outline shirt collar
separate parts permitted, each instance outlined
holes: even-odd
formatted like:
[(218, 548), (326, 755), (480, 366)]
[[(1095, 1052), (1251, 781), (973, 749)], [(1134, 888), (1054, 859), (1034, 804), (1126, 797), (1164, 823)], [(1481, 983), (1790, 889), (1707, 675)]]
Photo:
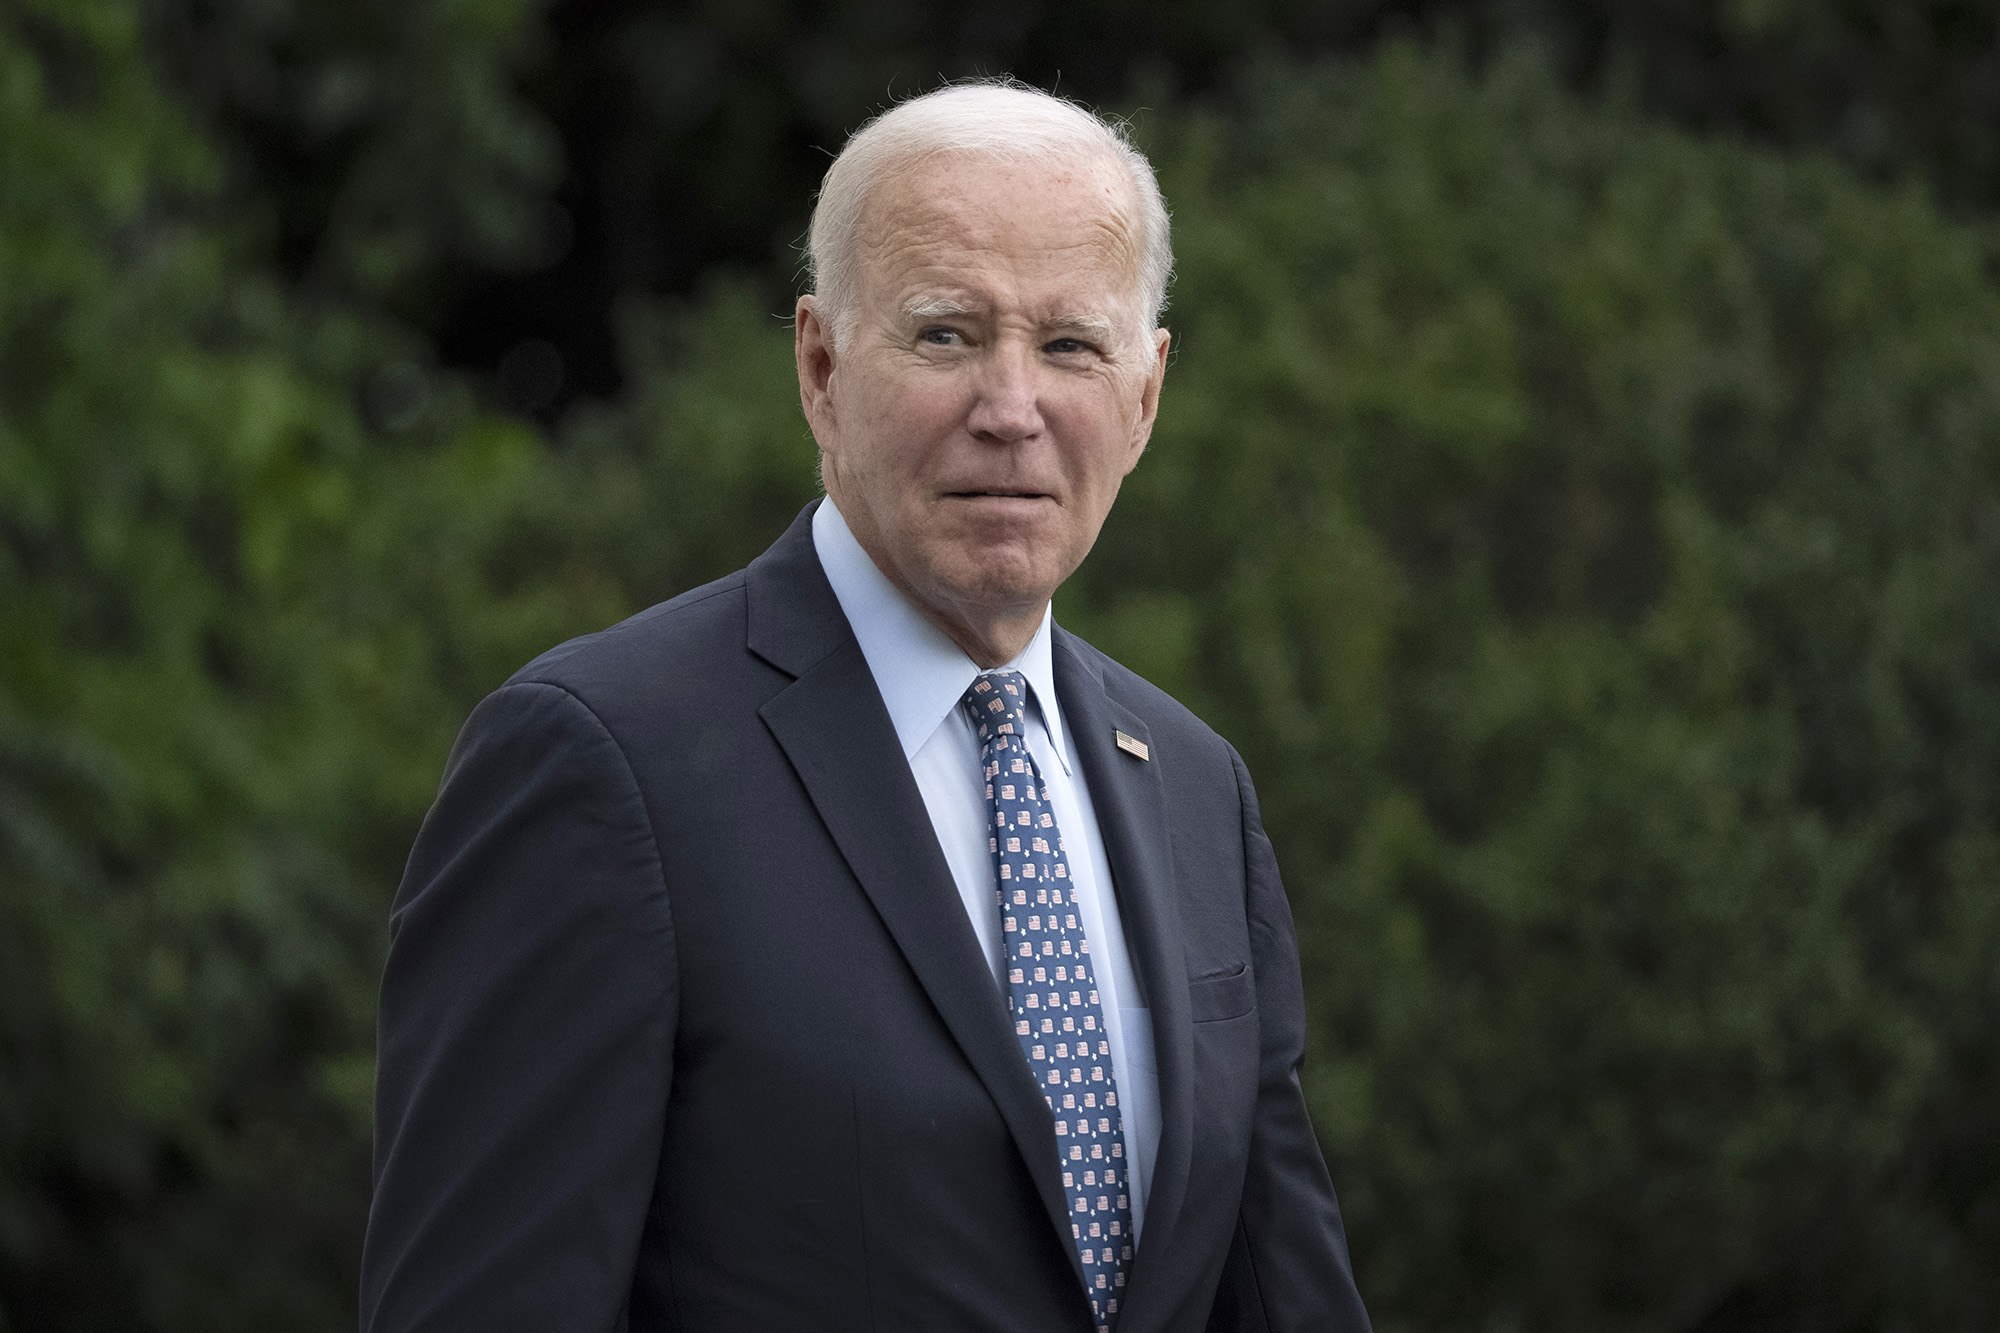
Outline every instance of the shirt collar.
[[(907, 758), (914, 758), (954, 709), (981, 670), (887, 579), (855, 538), (830, 497), (819, 504), (811, 526), (815, 550), (838, 601), (860, 645)], [(1060, 739), (1062, 732), (1052, 669), (1052, 614), (1047, 608), (1031, 643), (1006, 667), (1026, 676), (1054, 752), (1067, 772), (1071, 762)]]

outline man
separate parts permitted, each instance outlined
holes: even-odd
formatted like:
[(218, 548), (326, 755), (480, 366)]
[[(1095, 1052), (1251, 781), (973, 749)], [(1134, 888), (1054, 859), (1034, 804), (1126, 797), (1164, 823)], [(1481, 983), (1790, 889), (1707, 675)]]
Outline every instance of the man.
[(1145, 160), (1087, 112), (1025, 88), (973, 84), (904, 103), (857, 134), (829, 172), (811, 231), (817, 293), (797, 303), (797, 369), (828, 495), (748, 569), (543, 656), (483, 703), (466, 725), (399, 892), (382, 1001), (376, 1189), (362, 1271), (366, 1329), (1365, 1330), (1334, 1198), (1298, 1089), (1304, 1009), (1291, 920), (1247, 776), (1231, 748), (1170, 699), (1050, 623), (1050, 595), (1085, 556), (1154, 423), (1169, 339), (1156, 325), (1169, 266), (1165, 212)]

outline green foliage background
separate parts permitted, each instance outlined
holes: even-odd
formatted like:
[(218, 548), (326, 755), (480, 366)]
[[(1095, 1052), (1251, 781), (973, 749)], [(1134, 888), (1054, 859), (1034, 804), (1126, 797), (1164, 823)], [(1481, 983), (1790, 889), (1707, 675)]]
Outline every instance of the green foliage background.
[[(1865, 185), (1828, 159), (1687, 136), (1618, 101), (1576, 99), (1525, 49), (1468, 72), (1455, 54), (1393, 43), (1362, 64), (1265, 66), (1216, 99), (1165, 102), (1141, 124), (1176, 212), (1175, 360), (1155, 441), (1058, 616), (1187, 701), (1246, 753), (1300, 919), (1314, 1019), (1308, 1090), (1349, 1218), (1363, 1292), (1382, 1329), (1985, 1329), (2000, 1312), (2000, 675), (2000, 290), (1986, 224), (1942, 219), (1923, 190)], [(758, 274), (710, 274), (694, 298), (620, 307), (625, 390), (539, 432), (436, 364), (409, 292), (438, 252), (511, 246), (560, 165), (504, 76), (534, 13), (516, 0), (423, 7), (403, 130), (384, 134), (331, 259), (301, 278), (270, 262), (274, 223), (161, 73), (144, 12), (123, 0), (12, 0), (0, 10), (0, 1328), (314, 1329), (350, 1326), (368, 1153), (373, 1001), (388, 897), (459, 720), (528, 656), (748, 560), (816, 489), (782, 324)]]

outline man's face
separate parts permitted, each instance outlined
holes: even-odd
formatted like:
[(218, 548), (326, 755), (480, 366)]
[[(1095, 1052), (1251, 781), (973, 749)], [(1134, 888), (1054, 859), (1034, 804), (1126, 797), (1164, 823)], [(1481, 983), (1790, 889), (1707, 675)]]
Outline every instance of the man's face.
[(862, 222), (852, 323), (837, 350), (813, 298), (800, 301), (797, 338), (802, 398), (821, 451), (826, 488), (858, 539), (888, 578), (948, 631), (1005, 616), (1035, 615), (1084, 557), (1151, 433), (1168, 341), (1138, 309), (1135, 278), (1139, 239), (1130, 217), (1128, 183), (1107, 163), (1019, 165), (943, 156), (880, 187)]

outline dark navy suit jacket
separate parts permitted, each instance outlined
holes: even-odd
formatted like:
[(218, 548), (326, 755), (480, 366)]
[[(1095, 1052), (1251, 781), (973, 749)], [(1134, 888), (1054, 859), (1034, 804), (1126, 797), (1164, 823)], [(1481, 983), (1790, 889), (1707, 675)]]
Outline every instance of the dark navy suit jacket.
[[(807, 513), (750, 568), (540, 657), (480, 705), (465, 726), (396, 898), (381, 1010), (375, 1188), (363, 1262), (364, 1330), (1088, 1330), (1092, 1324), (1064, 1207), (1052, 1118), (1028, 1070), (869, 669), (817, 560)], [(1171, 698), (1059, 629), (1054, 673), (1098, 817), (1156, 1045), (1162, 1127), (1149, 1204), (1128, 1281), (1120, 1333), (1253, 1329), (1365, 1330), (1336, 1202), (1298, 1086), (1305, 1023), (1293, 925), (1248, 777), (1233, 750)], [(1147, 761), (1117, 748), (1114, 728), (1147, 744)]]

